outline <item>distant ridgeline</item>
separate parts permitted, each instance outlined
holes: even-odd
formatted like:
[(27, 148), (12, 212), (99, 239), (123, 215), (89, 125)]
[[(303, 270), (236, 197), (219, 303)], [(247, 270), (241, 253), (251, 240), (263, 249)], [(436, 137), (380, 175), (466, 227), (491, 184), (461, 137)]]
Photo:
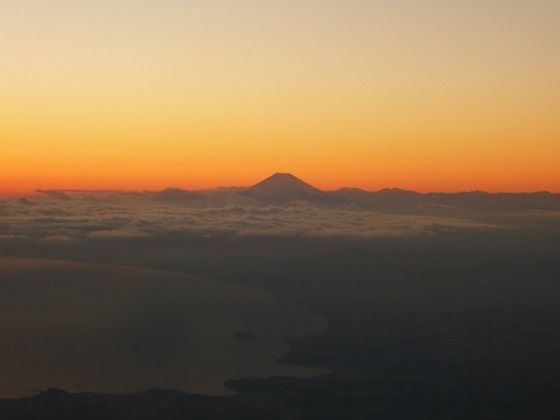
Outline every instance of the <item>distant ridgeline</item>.
[(377, 191), (370, 191), (354, 188), (343, 188), (332, 191), (323, 191), (318, 189), (289, 173), (277, 173), (246, 189), (242, 194), (257, 200), (274, 203), (280, 203), (294, 201), (306, 201), (314, 204), (325, 205), (356, 205), (388, 210), (393, 210), (419, 208), (456, 208), (486, 210), (560, 210), (560, 194), (554, 194), (547, 191), (527, 193), (489, 193), (480, 191), (453, 193), (422, 193), (394, 188)]
[[(159, 191), (125, 192), (125, 195), (173, 204), (204, 206), (216, 206), (232, 204), (251, 204), (292, 205), (299, 202), (328, 207), (347, 206), (368, 208), (374, 210), (396, 212), (416, 212), (464, 210), (495, 211), (520, 211), (525, 210), (560, 211), (560, 194), (545, 191), (517, 193), (490, 193), (482, 191), (475, 191), (452, 193), (433, 192), (429, 193), (422, 193), (395, 188), (388, 188), (377, 191), (368, 191), (357, 188), (344, 188), (328, 191), (321, 190), (288, 173), (277, 173), (249, 187), (228, 187), (205, 190), (188, 190), (180, 188), (169, 188)], [(37, 190), (42, 194), (55, 199), (67, 199), (73, 194), (101, 194), (109, 192), (81, 191), (49, 191)]]

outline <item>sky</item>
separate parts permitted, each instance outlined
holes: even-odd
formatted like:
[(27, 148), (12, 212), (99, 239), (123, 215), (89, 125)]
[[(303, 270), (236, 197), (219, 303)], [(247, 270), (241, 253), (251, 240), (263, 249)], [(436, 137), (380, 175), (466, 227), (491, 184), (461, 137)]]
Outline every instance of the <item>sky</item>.
[(187, 2), (1, 1), (0, 10), (0, 194), (24, 194), (39, 188), (130, 189), (158, 189), (171, 186), (194, 189), (233, 185), (250, 185), (277, 171), (291, 172), (322, 189), (351, 186), (374, 190), (387, 186), (424, 191), (457, 191), (466, 190), (511, 191), (560, 190), (560, 2), (419, 2), (397, 1), (375, 2), (264, 1), (244, 2)]

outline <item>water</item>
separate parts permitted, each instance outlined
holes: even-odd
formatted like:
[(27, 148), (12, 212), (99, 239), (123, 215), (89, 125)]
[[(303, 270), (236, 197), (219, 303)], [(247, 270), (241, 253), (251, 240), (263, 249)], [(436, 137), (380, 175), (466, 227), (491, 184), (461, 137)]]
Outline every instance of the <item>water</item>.
[(265, 292), (179, 274), (137, 268), (106, 266), (71, 262), (13, 258), (0, 258), (0, 390), (0, 397), (26, 396), (49, 387), (57, 387), (70, 391), (129, 392), (152, 388), (170, 388), (204, 394), (224, 394), (229, 392), (223, 385), (224, 379), (278, 375), (302, 377), (322, 374), (323, 370), (279, 364), (275, 360), (288, 350), (286, 339), (320, 331), (326, 326), (323, 319)]

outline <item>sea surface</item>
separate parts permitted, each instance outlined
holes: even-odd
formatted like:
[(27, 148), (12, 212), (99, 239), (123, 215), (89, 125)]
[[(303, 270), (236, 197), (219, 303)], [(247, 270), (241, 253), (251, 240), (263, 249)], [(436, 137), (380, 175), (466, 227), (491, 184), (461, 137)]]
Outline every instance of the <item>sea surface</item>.
[(154, 388), (169, 388), (191, 392), (216, 395), (230, 393), (223, 385), (225, 379), (276, 375), (304, 377), (322, 374), (324, 370), (283, 364), (275, 361), (289, 349), (286, 342), (290, 338), (322, 331), (327, 326), (324, 319), (266, 292), (182, 274), (139, 268), (25, 258), (0, 258), (0, 398), (27, 396), (52, 386), (74, 392), (129, 392)]

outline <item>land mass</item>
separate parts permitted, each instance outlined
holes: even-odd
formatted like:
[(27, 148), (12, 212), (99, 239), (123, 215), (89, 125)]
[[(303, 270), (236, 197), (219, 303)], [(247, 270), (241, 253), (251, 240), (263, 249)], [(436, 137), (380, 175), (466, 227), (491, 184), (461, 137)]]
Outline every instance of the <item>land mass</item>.
[[(370, 191), (357, 188), (346, 187), (335, 190), (321, 190), (304, 181), (292, 174), (278, 172), (249, 187), (225, 187), (207, 190), (191, 190), (170, 187), (159, 191), (121, 192), (131, 197), (142, 198), (169, 204), (203, 206), (218, 206), (232, 204), (281, 205), (292, 205), (296, 203), (306, 203), (322, 207), (361, 207), (383, 212), (423, 213), (453, 211), (488, 211), (492, 212), (538, 210), (560, 211), (560, 194), (547, 191), (508, 193), (504, 192), (491, 193), (483, 191), (448, 192), (429, 192), (425, 193), (395, 188), (385, 188), (378, 191)], [(38, 193), (56, 199), (70, 199), (73, 195), (96, 194), (112, 194), (106, 191), (70, 190), (37, 190)]]

